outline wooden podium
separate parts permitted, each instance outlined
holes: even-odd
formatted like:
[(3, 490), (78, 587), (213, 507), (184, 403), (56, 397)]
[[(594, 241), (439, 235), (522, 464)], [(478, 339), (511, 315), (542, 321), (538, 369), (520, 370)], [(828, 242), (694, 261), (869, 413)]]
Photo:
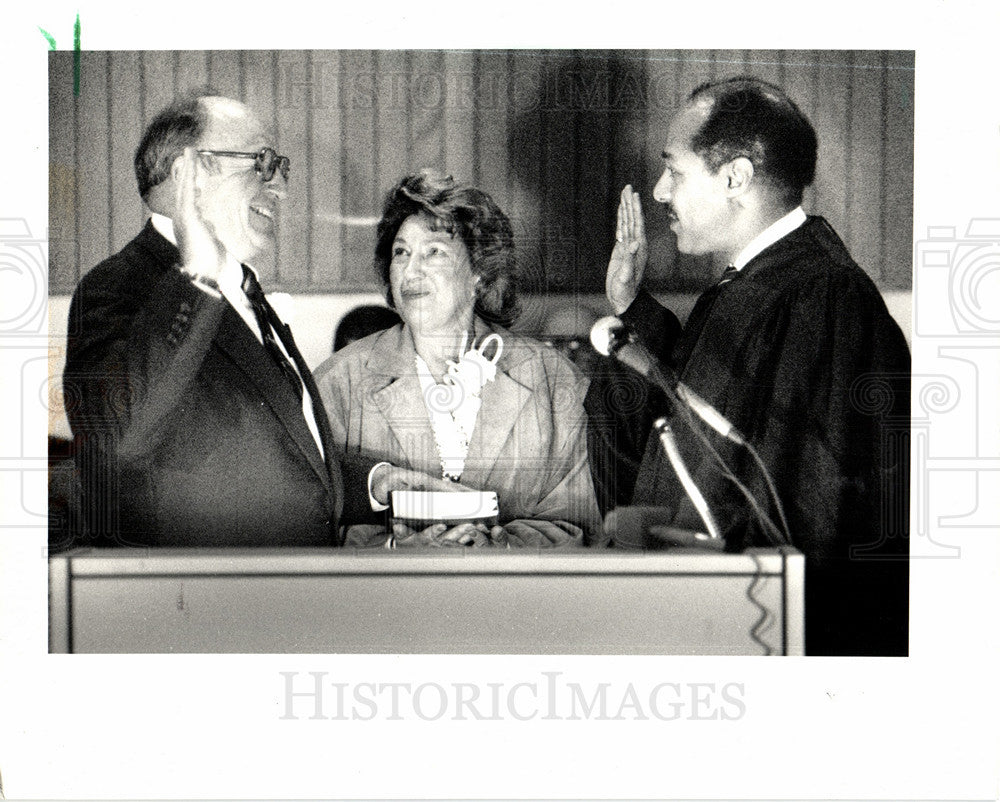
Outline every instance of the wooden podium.
[(740, 555), (680, 550), (654, 553), (603, 551), (488, 551), (457, 549), (412, 550), (366, 550), (82, 549), (50, 557), (50, 652), (96, 653), (298, 653), (725, 654), (804, 654), (804, 564), (802, 554), (791, 548), (752, 550)]

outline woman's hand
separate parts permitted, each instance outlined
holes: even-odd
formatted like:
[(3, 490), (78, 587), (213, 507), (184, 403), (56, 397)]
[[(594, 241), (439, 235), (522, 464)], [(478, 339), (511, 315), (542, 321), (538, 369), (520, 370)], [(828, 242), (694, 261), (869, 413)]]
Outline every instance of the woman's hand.
[(449, 528), (444, 524), (436, 524), (421, 530), (415, 530), (401, 523), (397, 523), (392, 526), (393, 543), (395, 547), (427, 546), (438, 547), (477, 545), (486, 545), (487, 533), (486, 527), (481, 524), (465, 523)]
[(498, 525), (490, 528), (488, 539), (483, 545), (493, 546), (503, 548), (510, 548), (510, 542), (508, 533), (504, 526)]
[(393, 542), (394, 547), (426, 546), (440, 547), (463, 546), (510, 548), (509, 534), (503, 526), (497, 525), (490, 528), (479, 522), (459, 524), (450, 528), (445, 524), (436, 524), (421, 530), (415, 530), (401, 523), (394, 524), (392, 528)]
[(648, 258), (648, 248), (644, 225), (644, 219), (638, 194), (633, 191), (631, 185), (626, 185), (622, 192), (617, 214), (616, 241), (609, 262), (606, 278), (606, 295), (616, 315), (625, 311), (635, 298), (642, 281)]

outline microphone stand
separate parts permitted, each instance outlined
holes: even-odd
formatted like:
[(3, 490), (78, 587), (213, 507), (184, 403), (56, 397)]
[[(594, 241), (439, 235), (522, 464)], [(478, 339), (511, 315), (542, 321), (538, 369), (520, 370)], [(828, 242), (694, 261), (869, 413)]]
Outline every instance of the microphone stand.
[(684, 463), (669, 423), (665, 417), (659, 417), (653, 425), (660, 437), (661, 444), (677, 476), (705, 525), (708, 533), (707, 538), (700, 533), (695, 533), (694, 538), (698, 540), (709, 540), (721, 542), (721, 533), (708, 505), (703, 495), (695, 483)]

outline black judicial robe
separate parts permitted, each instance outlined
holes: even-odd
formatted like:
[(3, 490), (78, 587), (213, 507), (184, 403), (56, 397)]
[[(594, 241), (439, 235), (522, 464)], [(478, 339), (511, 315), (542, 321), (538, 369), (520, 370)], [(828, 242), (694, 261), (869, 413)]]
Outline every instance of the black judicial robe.
[[(788, 520), (793, 544), (806, 555), (806, 646), (809, 654), (906, 654), (908, 598), (908, 464), (910, 358), (906, 342), (874, 284), (850, 256), (841, 240), (824, 219), (812, 216), (802, 226), (760, 253), (731, 281), (703, 293), (682, 330), (674, 315), (643, 292), (622, 316), (647, 345), (678, 372), (680, 379), (727, 417), (756, 448), (774, 480)], [(726, 477), (678, 412), (671, 416), (681, 452), (725, 535), (727, 551), (772, 543), (734, 483)], [(674, 526), (705, 529), (662, 452), (658, 437), (648, 437), (635, 484), (633, 504), (671, 507)], [(700, 424), (703, 433), (780, 528), (780, 521), (762, 474), (747, 452)]]

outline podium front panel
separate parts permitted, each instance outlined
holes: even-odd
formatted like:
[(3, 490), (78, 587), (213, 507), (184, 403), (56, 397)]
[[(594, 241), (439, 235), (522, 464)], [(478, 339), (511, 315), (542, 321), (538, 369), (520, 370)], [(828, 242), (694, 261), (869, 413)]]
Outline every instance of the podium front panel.
[(792, 549), (762, 550), (745, 554), (572, 552), (475, 552), (465, 549), (424, 551), (192, 550), (82, 550), (50, 558), (50, 650), (95, 653), (396, 653), (625, 654), (802, 654), (802, 556)]

